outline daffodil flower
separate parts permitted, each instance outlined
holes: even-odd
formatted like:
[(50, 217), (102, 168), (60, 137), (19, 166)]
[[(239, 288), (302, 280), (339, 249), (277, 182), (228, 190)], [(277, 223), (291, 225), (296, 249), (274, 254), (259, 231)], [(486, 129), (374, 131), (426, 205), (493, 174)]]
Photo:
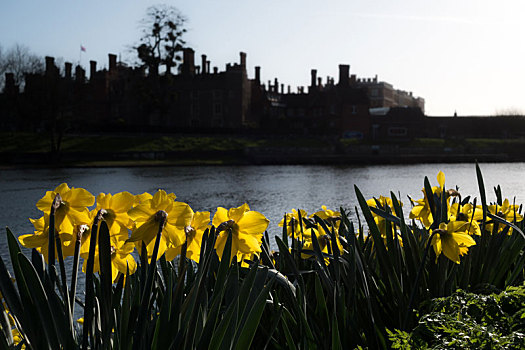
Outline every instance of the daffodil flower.
[[(308, 229), (307, 231), (305, 220), (307, 219), (308, 215), (306, 211), (302, 210), (297, 211), (296, 209), (292, 209), (292, 213), (286, 213), (284, 218), (280, 221), (278, 225), (283, 228), (286, 218), (286, 225), (287, 233), (290, 237), (294, 237), (303, 240), (309, 236)], [(301, 226), (299, 220), (300, 216), (303, 223), (303, 232), (301, 235)]]
[(95, 197), (85, 189), (81, 188), (70, 188), (66, 183), (62, 183), (52, 191), (47, 191), (45, 196), (38, 201), (36, 205), (39, 210), (49, 215), (51, 210), (51, 206), (57, 194), (61, 196), (61, 201), (55, 215), (56, 230), (60, 233), (72, 233), (75, 225), (88, 224), (90, 223), (89, 211), (87, 207), (92, 206), (95, 201)]
[(481, 235), (481, 229), (477, 221), (478, 219), (482, 219), (482, 210), (480, 206), (474, 207), (472, 204), (468, 203), (464, 205), (459, 209), (460, 206), (459, 203), (453, 203), (448, 211), (449, 215), (449, 220), (454, 221), (459, 221), (468, 222), (467, 232), (471, 235)]
[[(131, 242), (127, 242), (122, 236), (116, 235), (110, 236), (111, 252), (112, 281), (116, 282), (118, 278), (118, 274), (121, 273), (125, 276), (129, 268), (129, 273), (132, 274), (136, 271), (137, 267), (136, 262), (131, 254), (136, 246)], [(100, 272), (99, 248), (98, 244), (95, 253), (94, 267), (93, 272)], [(84, 252), (80, 255), (84, 260), (82, 269), (85, 273), (87, 266), (88, 252)]]
[[(209, 227), (210, 221), (210, 212), (193, 212), (190, 207), (191, 215), (191, 221), (189, 225), (184, 228), (184, 233), (185, 231), (187, 245), (186, 252), (186, 257), (193, 260), (198, 263), (200, 258), (201, 243), (204, 231)], [(177, 256), (181, 254), (182, 245), (176, 246), (169, 244), (166, 251), (166, 260), (173, 260)]]
[(110, 235), (117, 234), (128, 237), (128, 229), (133, 228), (133, 222), (127, 213), (131, 209), (135, 202), (135, 196), (128, 192), (121, 192), (113, 195), (110, 193), (107, 194), (101, 193), (97, 196), (95, 212), (101, 209), (105, 209), (104, 219), (108, 225), (110, 231)]
[[(308, 237), (310, 237), (304, 241), (301, 250), (301, 258), (307, 259), (313, 256), (313, 246), (312, 235), (314, 235), (317, 239), (321, 252), (327, 254), (329, 253), (328, 247), (330, 244), (333, 253), (334, 248), (329, 234), (325, 231), (321, 225), (316, 225), (316, 227), (307, 229), (309, 233)], [(343, 254), (343, 248), (340, 242), (337, 230), (334, 230), (334, 234), (336, 235), (335, 239), (337, 246), (338, 251)], [(327, 257), (325, 257), (325, 263), (329, 264), (331, 260)]]
[[(26, 248), (35, 248), (42, 255), (48, 264), (49, 236), (49, 215), (45, 214), (38, 219), (29, 219), (34, 227), (34, 234), (30, 234), (22, 235), (18, 237), (19, 242)], [(59, 234), (63, 256), (72, 256), (74, 253), (74, 245), (72, 242), (73, 237), (72, 232), (60, 232)], [(58, 253), (55, 245), (55, 256), (58, 260)]]
[(470, 246), (476, 245), (476, 243), (472, 237), (467, 233), (469, 223), (462, 221), (451, 221), (448, 223), (441, 223), (438, 229), (432, 231), (432, 238), (431, 245), (432, 245), (436, 255), (436, 263), (438, 256), (442, 253), (450, 260), (458, 264), (460, 263), (460, 256), (461, 256), (467, 253)]
[(218, 207), (212, 221), (213, 225), (217, 228), (218, 234), (215, 245), (215, 248), (219, 257), (223, 257), (222, 256), (228, 236), (229, 229), (232, 233), (232, 241), (231, 258), (236, 255), (240, 262), (244, 254), (261, 253), (262, 238), (264, 231), (268, 228), (269, 220), (264, 215), (258, 212), (250, 210), (249, 206), (246, 203), (237, 208), (232, 208), (228, 210), (222, 207)]
[(159, 230), (159, 225), (161, 222), (161, 215), (158, 213), (163, 213), (167, 215), (167, 219), (163, 228), (159, 245), (158, 257), (162, 256), (166, 251), (168, 244), (178, 247), (184, 243), (186, 239), (184, 228), (190, 224), (193, 213), (188, 204), (174, 201), (175, 195), (168, 195), (164, 190), (160, 190), (150, 199), (146, 199), (140, 204), (129, 210), (128, 214), (131, 219), (135, 221), (136, 227), (132, 232), (131, 236), (127, 241), (134, 242), (144, 242), (147, 246), (148, 255), (151, 257), (154, 247), (155, 238)]
[(329, 226), (333, 226), (337, 229), (339, 229), (341, 218), (341, 214), (340, 212), (329, 209), (324, 205), (321, 206), (322, 210), (316, 212), (309, 217), (313, 218), (315, 215), (327, 222)]
[[(423, 189), (424, 198), (417, 200), (413, 201), (414, 206), (411, 211), (409, 215), (409, 219), (415, 219), (421, 221), (426, 228), (429, 228), (432, 224), (434, 220), (430, 206), (425, 189)], [(444, 173), (440, 171), (437, 176), (439, 186), (433, 186), (432, 189), (433, 194), (436, 194), (439, 199), (444, 192), (445, 177)], [(445, 194), (447, 195), (447, 206), (449, 205), (448, 200), (448, 196), (453, 192)]]
[[(519, 222), (523, 220), (523, 216), (518, 213), (519, 207), (518, 205), (511, 205), (507, 197), (503, 202), (501, 206), (496, 204), (487, 206), (488, 211), (493, 214), (500, 217), (505, 220), (511, 222)], [(500, 232), (506, 227), (502, 224), (499, 224), (498, 228), (498, 232)], [(493, 229), (493, 224), (488, 224), (487, 228), (491, 233)], [(512, 228), (510, 228), (508, 232), (509, 235), (512, 234)]]
[[(370, 207), (377, 208), (387, 212), (396, 214), (392, 199), (388, 197), (381, 196), (378, 198), (374, 198), (367, 200), (367, 205)], [(374, 220), (382, 235), (386, 235), (386, 225), (387, 221), (381, 216), (373, 212), (372, 213)], [(402, 202), (399, 202), (399, 205), (402, 206)], [(379, 202), (379, 207), (378, 205)]]

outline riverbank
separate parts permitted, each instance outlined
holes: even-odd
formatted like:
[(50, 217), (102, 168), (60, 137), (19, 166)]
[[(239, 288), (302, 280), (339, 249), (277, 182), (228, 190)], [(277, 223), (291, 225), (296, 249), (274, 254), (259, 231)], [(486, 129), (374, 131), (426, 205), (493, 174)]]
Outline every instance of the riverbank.
[(324, 138), (221, 135), (212, 136), (204, 135), (105, 134), (95, 135), (66, 135), (61, 142), (59, 152), (51, 152), (50, 139), (47, 135), (25, 133), (21, 134), (5, 133), (0, 135), (0, 166), (4, 168), (16, 167), (107, 167), (215, 165), (349, 165), (438, 163), (489, 162), (525, 162), (525, 154), (521, 151), (525, 146), (525, 139), (463, 139), (416, 139), (408, 141), (392, 141), (338, 140)]

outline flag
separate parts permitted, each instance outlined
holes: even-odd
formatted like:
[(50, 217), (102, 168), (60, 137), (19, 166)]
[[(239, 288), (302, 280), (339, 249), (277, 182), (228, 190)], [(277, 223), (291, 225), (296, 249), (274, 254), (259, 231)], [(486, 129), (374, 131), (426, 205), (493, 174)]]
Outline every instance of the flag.
[(86, 48), (82, 45), (80, 45), (80, 49), (82, 52), (86, 52)]

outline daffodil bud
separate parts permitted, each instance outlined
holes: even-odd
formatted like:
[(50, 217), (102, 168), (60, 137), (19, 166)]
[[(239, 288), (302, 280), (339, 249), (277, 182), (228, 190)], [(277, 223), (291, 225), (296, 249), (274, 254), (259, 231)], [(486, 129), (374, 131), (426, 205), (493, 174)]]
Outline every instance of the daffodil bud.
[(460, 195), (460, 194), (457, 190), (453, 189), (449, 189), (446, 191), (447, 197), (459, 197)]
[(191, 239), (195, 236), (196, 232), (196, 231), (191, 225), (187, 225), (184, 230), (187, 238), (188, 240)]
[(82, 236), (85, 232), (89, 230), (89, 226), (85, 224), (84, 224), (77, 226), (77, 230), (76, 235), (77, 241), (80, 241), (82, 237)]
[(60, 194), (58, 193), (57, 193), (52, 203), (51, 208), (50, 214), (53, 215), (54, 215), (62, 203), (62, 199)]

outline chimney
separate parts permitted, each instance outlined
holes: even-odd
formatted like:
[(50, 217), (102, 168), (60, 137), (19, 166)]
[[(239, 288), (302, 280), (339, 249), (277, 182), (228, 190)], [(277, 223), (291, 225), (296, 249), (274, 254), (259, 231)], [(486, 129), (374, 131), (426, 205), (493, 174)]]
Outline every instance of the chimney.
[(317, 71), (316, 69), (312, 69), (311, 72), (311, 86), (312, 88), (316, 87), (317, 75)]
[(274, 80), (274, 90), (277, 94), (278, 92), (278, 87), (279, 85), (278, 80), (276, 77)]
[(354, 74), (353, 73), (350, 77), (350, 81), (352, 85), (356, 83), (356, 75)]
[(291, 92), (291, 87), (289, 84), (287, 87), (287, 93), (290, 94)]
[(378, 79), (377, 73), (374, 78), (374, 83), (377, 83)]
[(281, 84), (281, 94), (284, 94), (284, 84)]
[(348, 65), (339, 65), (339, 81), (338, 85), (343, 86), (348, 86), (349, 80), (349, 72), (350, 66)]
[(242, 52), (240, 52), (240, 63), (241, 67), (246, 67), (246, 53)]
[(96, 72), (96, 66), (97, 62), (92, 60), (90, 62), (90, 80), (93, 80)]
[(45, 59), (45, 69), (46, 75), (51, 75), (55, 72), (54, 57), (46, 56)]
[(271, 92), (272, 90), (271, 80), (268, 80), (268, 91)]
[(206, 61), (206, 73), (210, 73), (210, 61), (208, 61), (210, 60)]
[(85, 80), (85, 72), (83, 68), (79, 65), (77, 65), (75, 71), (75, 77), (76, 81), (81, 82), (83, 83)]
[(317, 81), (317, 85), (318, 87), (322, 87), (322, 79), (320, 76)]
[(117, 65), (117, 56), (114, 54), (108, 54), (109, 64), (109, 71), (111, 72), (115, 70)]
[(65, 78), (67, 79), (71, 79), (72, 75), (72, 63), (68, 62), (65, 62)]
[(181, 73), (185, 75), (189, 75), (193, 76), (195, 73), (195, 52), (194, 50), (189, 48), (185, 48), (182, 54), (182, 71)]
[(206, 74), (206, 55), (202, 54), (204, 55), (201, 55), (201, 62), (202, 60), (201, 68), (202, 66), (201, 72), (202, 74)]
[(260, 66), (256, 66), (255, 69), (255, 78), (256, 82), (260, 83)]
[(213, 72), (214, 74), (218, 74), (218, 67), (216, 66), (213, 67)]
[(195, 66), (195, 68), (196, 74), (200, 74), (200, 66)]

